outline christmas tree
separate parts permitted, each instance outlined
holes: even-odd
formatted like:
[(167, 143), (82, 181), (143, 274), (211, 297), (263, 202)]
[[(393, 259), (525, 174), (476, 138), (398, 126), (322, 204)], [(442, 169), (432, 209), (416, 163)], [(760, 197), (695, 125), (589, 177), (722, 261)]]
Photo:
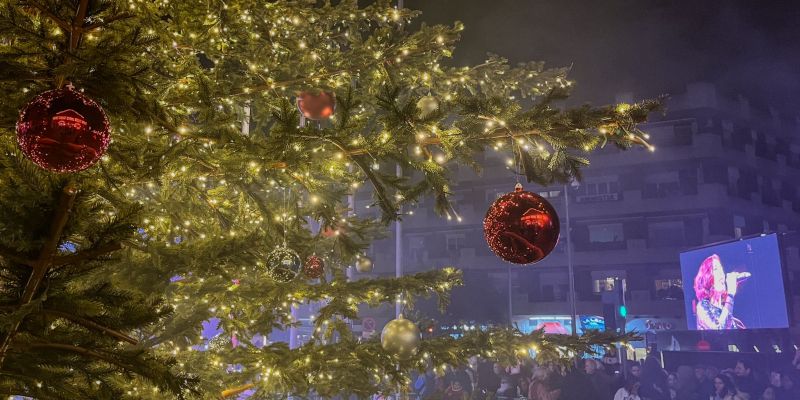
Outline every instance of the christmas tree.
[[(461, 283), (455, 268), (432, 265), (430, 272), (394, 279), (347, 279), (347, 266), (371, 267), (364, 250), (402, 215), (402, 206), (431, 195), (441, 216), (452, 215), (448, 170), (457, 163), (480, 169), (475, 156), (483, 151), (503, 151), (528, 181), (544, 184), (578, 178), (589, 152), (607, 144), (621, 147), (650, 146), (637, 126), (659, 102), (565, 109), (553, 105), (570, 93), (566, 68), (549, 69), (537, 61), (514, 66), (494, 55), (484, 63), (466, 67), (447, 66), (462, 27), (413, 25), (418, 13), (381, 0), (365, 6), (354, 1), (281, 0), (273, 1), (3, 0), (0, 12), (0, 130), (2, 134), (0, 162), (0, 275), (0, 393), (46, 399), (142, 399), (231, 397), (246, 389), (256, 390), (252, 398), (267, 398), (280, 393), (355, 394), (363, 396), (407, 385), (411, 370), (461, 363), (473, 354), (509, 362), (535, 348), (542, 361), (559, 361), (628, 338), (594, 332), (583, 337), (524, 335), (510, 328), (470, 333), (461, 339), (435, 338), (406, 349), (353, 339), (347, 320), (357, 319), (359, 306), (401, 302), (410, 308), (414, 297), (436, 295), (444, 307), (450, 290)], [(321, 301), (314, 340), (296, 349), (258, 339), (297, 323), (290, 314), (293, 304)], [(347, 197), (359, 189), (373, 194), (380, 218), (359, 216), (348, 206)], [(210, 342), (201, 336), (201, 325), (217, 317), (222, 333)]]

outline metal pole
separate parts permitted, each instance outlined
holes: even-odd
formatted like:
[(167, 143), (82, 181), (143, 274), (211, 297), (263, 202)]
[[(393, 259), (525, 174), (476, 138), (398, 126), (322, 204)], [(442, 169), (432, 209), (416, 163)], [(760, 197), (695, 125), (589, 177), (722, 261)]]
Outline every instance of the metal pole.
[(569, 293), (571, 309), (571, 319), (572, 327), (571, 332), (573, 336), (577, 335), (577, 312), (575, 286), (574, 268), (572, 258), (571, 238), (570, 219), (568, 186), (566, 183), (564, 186), (565, 212), (565, 222), (567, 246), (566, 250), (567, 254), (569, 289)]
[(513, 326), (513, 320), (512, 297), (512, 268), (509, 263), (507, 267), (508, 269), (508, 308), (509, 322), (509, 326)]
[[(395, 276), (398, 278), (403, 276), (403, 252), (402, 229), (402, 222), (398, 219), (395, 223)], [(396, 303), (396, 319), (402, 313), (403, 307), (402, 300), (405, 300), (401, 297), (399, 302)], [(402, 166), (398, 163), (396, 166), (396, 177), (402, 177)], [(402, 212), (402, 208), (398, 208), (398, 213)], [(402, 1), (397, 4), (401, 7)]]

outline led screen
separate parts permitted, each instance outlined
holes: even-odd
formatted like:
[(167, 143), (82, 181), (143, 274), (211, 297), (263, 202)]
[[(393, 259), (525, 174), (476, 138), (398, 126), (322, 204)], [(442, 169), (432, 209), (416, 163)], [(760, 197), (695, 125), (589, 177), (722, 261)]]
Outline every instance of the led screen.
[(776, 328), (788, 328), (787, 308), (779, 246), (777, 235), (773, 234), (701, 248), (681, 253), (680, 257), (688, 328), (692, 330), (714, 330)]

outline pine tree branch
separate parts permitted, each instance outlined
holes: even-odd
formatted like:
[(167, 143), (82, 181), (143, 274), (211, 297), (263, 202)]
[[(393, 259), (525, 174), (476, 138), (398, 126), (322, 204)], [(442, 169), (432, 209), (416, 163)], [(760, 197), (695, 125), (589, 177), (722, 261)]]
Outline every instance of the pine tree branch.
[(59, 256), (52, 259), (52, 266), (58, 266), (70, 264), (76, 264), (83, 261), (91, 259), (117, 251), (123, 248), (122, 244), (118, 242), (112, 242), (95, 248), (64, 256)]
[(35, 1), (29, 1), (25, 3), (28, 4), (39, 11), (42, 14), (48, 18), (55, 23), (66, 32), (69, 32), (71, 28), (70, 24), (65, 20), (51, 12), (48, 8), (44, 6)]
[(86, 25), (78, 28), (84, 32), (88, 32), (96, 29), (104, 27), (115, 21), (127, 19), (135, 17), (133, 14), (125, 13), (121, 13), (105, 19), (103, 21)]
[[(61, 235), (66, 224), (77, 194), (77, 190), (73, 184), (69, 183), (62, 191), (51, 225), (50, 232), (42, 247), (39, 258), (32, 266), (33, 270), (25, 287), (21, 296), (19, 306), (24, 306), (31, 302), (46, 274), (52, 264), (52, 260), (57, 249)], [(2, 367), (4, 360), (14, 336), (19, 328), (21, 321), (18, 321), (8, 330), (0, 341), (0, 369)]]
[(135, 345), (139, 344), (137, 340), (119, 331), (106, 327), (88, 319), (76, 316), (65, 312), (47, 309), (43, 309), (42, 312), (46, 314), (63, 318), (85, 327), (101, 331), (119, 340)]
[(71, 345), (55, 343), (35, 342), (36, 343), (31, 343), (26, 346), (29, 349), (48, 349), (59, 350), (76, 353), (88, 357), (97, 359), (120, 367), (124, 369), (129, 369), (130, 365), (125, 364), (109, 356), (83, 347)]
[(69, 48), (71, 52), (77, 48), (80, 42), (83, 32), (80, 28), (82, 26), (87, 14), (88, 10), (89, 0), (80, 0), (80, 2), (71, 26), (70, 29), (70, 37)]
[(0, 257), (2, 257), (9, 261), (24, 265), (33, 266), (36, 260), (32, 260), (17, 252), (10, 249), (4, 247), (0, 247)]
[[(122, 341), (130, 343), (134, 345), (138, 344), (137, 340), (119, 331), (104, 326), (91, 320), (58, 310), (46, 309), (39, 309), (38, 312), (57, 317), (64, 318), (84, 327), (104, 332)], [(0, 310), (6, 310), (13, 311), (18, 308), (14, 306), (1, 306)]]

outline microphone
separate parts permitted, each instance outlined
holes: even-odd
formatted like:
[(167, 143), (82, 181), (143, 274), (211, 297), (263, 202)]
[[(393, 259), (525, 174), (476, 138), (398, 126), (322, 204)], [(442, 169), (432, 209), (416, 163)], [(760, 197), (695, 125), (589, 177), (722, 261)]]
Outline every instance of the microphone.
[(736, 276), (737, 284), (740, 284), (747, 280), (747, 279), (753, 275), (749, 272), (731, 272), (727, 274)]

